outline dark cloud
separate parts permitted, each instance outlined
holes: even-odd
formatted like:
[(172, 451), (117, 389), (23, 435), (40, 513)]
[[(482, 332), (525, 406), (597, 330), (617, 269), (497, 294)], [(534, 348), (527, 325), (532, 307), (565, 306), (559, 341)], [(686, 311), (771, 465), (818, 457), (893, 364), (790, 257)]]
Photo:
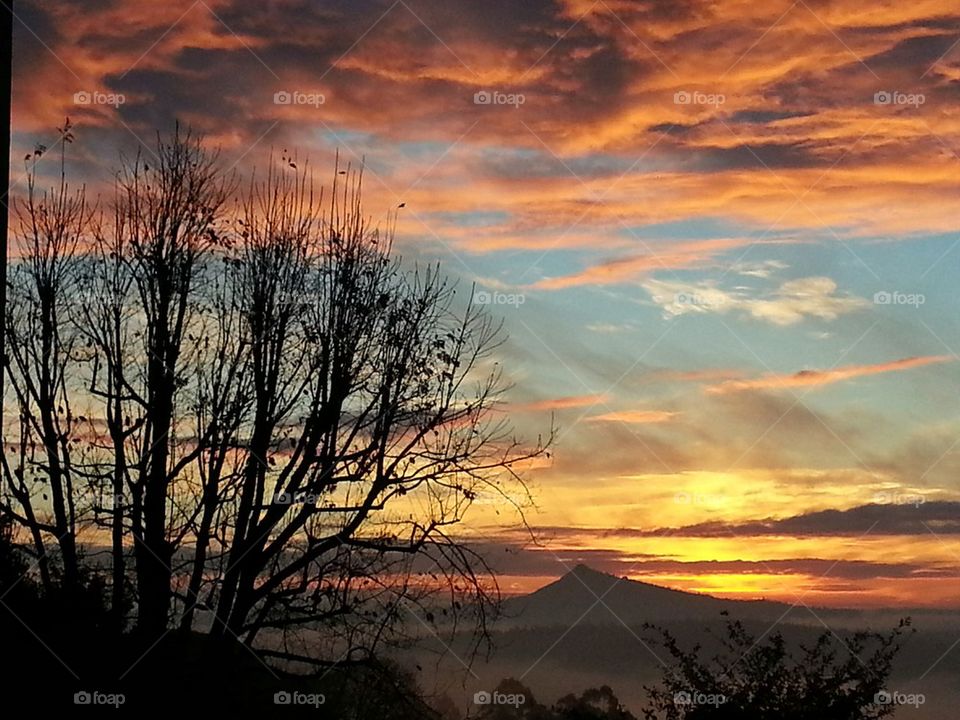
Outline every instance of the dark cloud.
[(644, 561), (637, 564), (632, 573), (657, 575), (668, 574), (757, 574), (826, 576), (849, 579), (896, 578), (933, 578), (956, 577), (955, 568), (932, 568), (927, 565), (910, 563), (895, 563), (804, 558), (791, 559), (777, 559), (761, 561), (742, 560), (722, 561), (711, 560), (686, 562), (666, 560)]
[(782, 111), (758, 109), (753, 109), (749, 110), (740, 110), (734, 113), (730, 117), (730, 121), (736, 123), (756, 123), (763, 124), (791, 118), (812, 116), (814, 113), (801, 111)]
[(742, 523), (708, 522), (677, 528), (666, 528), (640, 533), (645, 535), (695, 537), (763, 536), (782, 535), (798, 537), (813, 536), (865, 536), (906, 535), (923, 536), (960, 534), (960, 502), (940, 501), (923, 502), (919, 497), (913, 505), (908, 498), (902, 498), (902, 502), (861, 506), (847, 510), (824, 510), (786, 518)]
[(576, 533), (588, 532), (599, 538), (615, 535), (649, 537), (631, 529), (592, 529), (588, 531), (557, 527), (547, 533), (558, 547), (555, 551), (548, 545), (516, 545), (507, 540), (501, 543), (472, 543), (471, 547), (483, 556), (500, 573), (508, 576), (531, 577), (562, 576), (578, 565), (582, 564), (614, 576), (643, 576), (660, 577), (674, 575), (685, 576), (733, 574), (794, 576), (801, 575), (848, 580), (944, 578), (956, 577), (956, 568), (909, 562), (895, 562), (798, 557), (763, 560), (738, 559), (685, 561), (649, 554), (606, 549), (563, 549), (562, 544)]
[(772, 170), (806, 168), (828, 166), (828, 159), (818, 156), (809, 145), (797, 143), (767, 143), (761, 144), (743, 143), (731, 148), (700, 148), (695, 158), (694, 166), (708, 172), (716, 172), (747, 169), (754, 170)]
[(920, 67), (926, 70), (938, 60), (948, 54), (955, 46), (960, 37), (955, 25), (950, 33), (932, 35), (925, 33), (920, 36), (908, 38), (890, 48), (864, 60), (867, 65), (875, 72), (889, 77), (908, 78), (915, 82), (923, 82), (916, 74), (916, 68)]

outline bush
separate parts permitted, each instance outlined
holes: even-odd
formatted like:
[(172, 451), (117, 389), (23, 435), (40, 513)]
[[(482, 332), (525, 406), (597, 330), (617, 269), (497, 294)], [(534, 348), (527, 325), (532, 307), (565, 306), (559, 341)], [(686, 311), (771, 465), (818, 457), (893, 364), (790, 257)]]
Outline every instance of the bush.
[(883, 690), (909, 620), (903, 621), (890, 633), (856, 632), (843, 639), (829, 631), (823, 632), (811, 647), (800, 645), (799, 652), (791, 651), (781, 632), (755, 638), (741, 623), (727, 619), (724, 637), (720, 637), (721, 652), (707, 660), (701, 657), (702, 648), (699, 644), (685, 651), (668, 631), (658, 629), (663, 645), (673, 659), (672, 667), (667, 668), (660, 687), (646, 688), (652, 705), (643, 711), (647, 720), (718, 720), (748, 718), (752, 720), (872, 720), (890, 715), (893, 706), (875, 702), (875, 696)]

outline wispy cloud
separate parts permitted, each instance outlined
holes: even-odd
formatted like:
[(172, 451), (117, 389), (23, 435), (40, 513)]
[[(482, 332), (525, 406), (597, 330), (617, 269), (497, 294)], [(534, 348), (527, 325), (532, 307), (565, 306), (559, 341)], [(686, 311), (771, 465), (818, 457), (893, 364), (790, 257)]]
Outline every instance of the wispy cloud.
[(835, 281), (827, 277), (809, 277), (787, 281), (767, 296), (753, 297), (745, 289), (725, 290), (706, 283), (699, 284), (649, 279), (642, 283), (654, 302), (660, 306), (668, 318), (693, 313), (725, 313), (740, 311), (758, 320), (781, 326), (793, 325), (807, 318), (831, 321), (843, 315), (870, 307), (867, 299), (840, 294)]
[(953, 356), (939, 355), (906, 358), (883, 363), (862, 365), (852, 365), (826, 370), (804, 370), (790, 374), (768, 374), (752, 379), (729, 380), (706, 388), (708, 394), (722, 394), (752, 390), (783, 390), (796, 387), (805, 387), (826, 385), (854, 378), (901, 371), (954, 360)]
[(642, 424), (661, 423), (668, 422), (678, 415), (678, 412), (655, 410), (623, 410), (610, 412), (588, 418), (592, 422), (620, 422), (630, 424)]
[(752, 240), (744, 238), (722, 238), (706, 240), (663, 242), (650, 242), (645, 252), (599, 262), (573, 274), (542, 279), (531, 286), (536, 289), (556, 290), (587, 285), (611, 285), (632, 282), (657, 271), (689, 268), (704, 265), (726, 251), (751, 244)]
[(511, 404), (510, 408), (515, 411), (543, 411), (558, 410), (593, 406), (604, 402), (608, 399), (606, 394), (586, 394), (580, 395), (550, 398), (523, 403)]

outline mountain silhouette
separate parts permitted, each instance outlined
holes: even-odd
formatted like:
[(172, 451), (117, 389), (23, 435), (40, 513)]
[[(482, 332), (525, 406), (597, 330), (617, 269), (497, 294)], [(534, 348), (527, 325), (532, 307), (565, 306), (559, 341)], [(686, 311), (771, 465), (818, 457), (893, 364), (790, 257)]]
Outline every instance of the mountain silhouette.
[(741, 619), (774, 621), (797, 610), (784, 603), (759, 600), (732, 600), (677, 590), (603, 573), (581, 563), (556, 581), (528, 595), (508, 599), (504, 603), (504, 613), (507, 623), (529, 627), (578, 624), (598, 625), (623, 624), (631, 625), (689, 619), (716, 619), (723, 610)]

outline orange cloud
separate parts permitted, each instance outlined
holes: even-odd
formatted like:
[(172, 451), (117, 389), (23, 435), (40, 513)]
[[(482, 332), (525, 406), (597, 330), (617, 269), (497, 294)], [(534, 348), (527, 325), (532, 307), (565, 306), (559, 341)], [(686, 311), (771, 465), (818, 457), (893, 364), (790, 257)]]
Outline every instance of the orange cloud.
[(661, 423), (670, 421), (680, 413), (667, 411), (649, 410), (626, 410), (622, 411), (613, 411), (600, 415), (592, 416), (588, 419), (592, 422), (620, 422), (630, 424), (640, 424)]
[(725, 238), (719, 239), (690, 241), (667, 244), (655, 243), (644, 254), (610, 260), (589, 267), (580, 272), (565, 276), (544, 279), (533, 284), (532, 288), (554, 290), (585, 285), (607, 285), (629, 281), (657, 270), (685, 268), (706, 263), (720, 253), (730, 249), (752, 244), (754, 240), (743, 238)]
[(511, 406), (513, 410), (520, 411), (545, 411), (566, 409), (584, 407), (588, 407), (605, 402), (608, 397), (604, 394), (584, 394), (586, 395), (570, 396), (547, 399)]
[[(438, 236), (447, 244), (470, 252), (538, 248), (633, 247), (634, 255), (569, 277), (544, 279), (539, 287), (554, 289), (592, 282), (609, 284), (656, 269), (695, 266), (723, 250), (638, 250), (623, 228), (702, 217), (722, 217), (766, 228), (835, 228), (844, 237), (953, 231), (952, 202), (959, 188), (953, 151), (960, 136), (960, 118), (950, 112), (958, 69), (950, 4), (932, 0), (867, 10), (853, 0), (814, 5), (775, 2), (748, 6), (689, 0), (674, 12), (661, 3), (572, 1), (525, 8), (476, 6), (460, 1), (414, 14), (401, 3), (385, 13), (375, 5), (349, 11), (268, 4), (253, 11), (235, 0), (215, 0), (192, 7), (188, 0), (158, 4), (130, 2), (89, 9), (70, 4), (22, 3), (16, 46), (13, 113), (18, 133), (48, 132), (68, 114), (80, 128), (75, 149), (99, 160), (87, 131), (111, 129), (129, 141), (135, 133), (148, 142), (175, 117), (187, 120), (252, 164), (272, 147), (296, 147), (319, 154), (317, 137), (324, 135), (348, 157), (370, 156), (386, 183), (416, 215), (401, 233)], [(503, 218), (481, 228), (445, 223), (430, 214), (477, 211), (496, 213)], [(525, 94), (523, 107), (477, 106), (472, 97), (478, 88)], [(73, 103), (77, 90), (121, 92), (127, 101), (119, 109)], [(323, 93), (323, 107), (273, 103), (273, 93), (283, 89)], [(877, 106), (873, 94), (893, 89), (925, 95), (920, 106)], [(436, 142), (438, 152), (389, 157), (397, 142)], [(675, 102), (677, 92), (723, 94), (720, 104)], [(594, 153), (619, 162), (592, 168)], [(43, 136), (19, 141), (26, 153)]]
[(803, 370), (796, 373), (786, 375), (768, 374), (755, 379), (731, 380), (705, 388), (708, 394), (723, 394), (748, 390), (778, 390), (796, 387), (821, 386), (854, 378), (910, 369), (955, 360), (950, 355), (931, 356), (912, 357), (878, 364), (848, 366), (826, 370)]

